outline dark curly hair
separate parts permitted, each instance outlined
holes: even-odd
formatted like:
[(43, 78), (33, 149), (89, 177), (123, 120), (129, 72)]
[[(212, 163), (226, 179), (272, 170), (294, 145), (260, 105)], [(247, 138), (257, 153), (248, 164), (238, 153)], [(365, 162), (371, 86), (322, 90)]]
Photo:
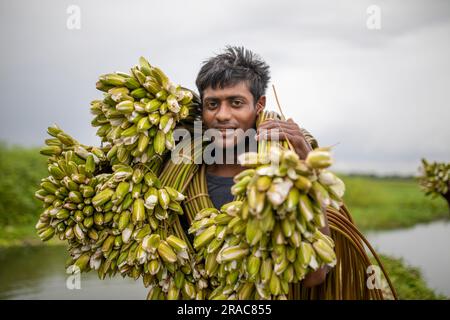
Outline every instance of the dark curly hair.
[(260, 56), (243, 47), (227, 46), (223, 53), (214, 56), (204, 62), (198, 74), (196, 81), (196, 85), (201, 97), (203, 96), (203, 91), (209, 87), (216, 89), (217, 87), (222, 88), (235, 85), (242, 81), (247, 82), (249, 89), (252, 94), (254, 99), (255, 104), (259, 98), (265, 94), (270, 78), (269, 66), (264, 62)]

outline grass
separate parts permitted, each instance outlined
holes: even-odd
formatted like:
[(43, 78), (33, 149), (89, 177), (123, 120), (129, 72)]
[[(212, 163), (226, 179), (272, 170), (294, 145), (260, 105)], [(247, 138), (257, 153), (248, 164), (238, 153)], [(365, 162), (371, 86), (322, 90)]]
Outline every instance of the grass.
[(419, 269), (408, 265), (401, 259), (391, 257), (384, 255), (380, 255), (381, 260), (397, 293), (399, 299), (404, 300), (426, 300), (447, 299), (449, 298), (439, 294), (437, 294), (427, 286), (423, 278)]
[(450, 217), (449, 209), (446, 202), (443, 198), (432, 199), (425, 197), (414, 178), (380, 178), (365, 176), (356, 176), (340, 175), (346, 185), (346, 192), (344, 200), (358, 227), (363, 230), (374, 230), (403, 228), (410, 227), (418, 223), (423, 223)]
[[(33, 224), (25, 224), (23, 225), (16, 225), (14, 226), (10, 225), (3, 227), (0, 236), (0, 250), (2, 247), (23, 246), (38, 246), (44, 244), (37, 235)], [(54, 238), (47, 242), (47, 244), (54, 245), (62, 244), (62, 242), (55, 238)]]

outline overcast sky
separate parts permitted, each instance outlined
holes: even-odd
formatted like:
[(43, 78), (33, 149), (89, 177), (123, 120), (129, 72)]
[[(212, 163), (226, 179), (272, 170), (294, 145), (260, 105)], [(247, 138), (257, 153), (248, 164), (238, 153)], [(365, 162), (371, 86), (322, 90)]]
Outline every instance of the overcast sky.
[[(416, 174), (422, 156), (431, 160), (450, 161), (450, 1), (331, 1), (213, 1), (209, 0), (181, 1), (48, 1), (0, 0), (0, 32), (2, 43), (0, 66), (1, 113), (0, 122), (0, 139), (11, 144), (40, 146), (46, 137), (46, 127), (54, 122), (85, 144), (100, 144), (90, 123), (89, 102), (102, 96), (94, 87), (99, 74), (118, 70), (128, 71), (142, 55), (161, 68), (176, 82), (193, 89), (196, 75), (202, 62), (228, 44), (244, 46), (261, 55), (271, 67), (272, 81), (276, 86), (285, 114), (310, 131), (322, 145), (338, 144), (334, 149), (336, 171)], [(67, 28), (67, 7), (77, 4), (81, 11), (81, 29), (72, 31)], [(381, 11), (381, 30), (370, 30), (367, 26), (367, 7), (375, 4)], [(273, 94), (268, 91), (268, 107), (275, 110)]]

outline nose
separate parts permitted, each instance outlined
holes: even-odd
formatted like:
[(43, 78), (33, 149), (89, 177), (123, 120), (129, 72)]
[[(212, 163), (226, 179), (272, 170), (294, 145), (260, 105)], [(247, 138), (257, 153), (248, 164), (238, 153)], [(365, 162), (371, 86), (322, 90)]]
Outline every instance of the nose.
[(218, 111), (215, 116), (216, 116), (216, 120), (219, 122), (226, 122), (230, 120), (232, 115), (231, 116), (231, 111), (229, 107), (228, 107), (226, 103), (221, 103), (220, 108), (219, 106)]

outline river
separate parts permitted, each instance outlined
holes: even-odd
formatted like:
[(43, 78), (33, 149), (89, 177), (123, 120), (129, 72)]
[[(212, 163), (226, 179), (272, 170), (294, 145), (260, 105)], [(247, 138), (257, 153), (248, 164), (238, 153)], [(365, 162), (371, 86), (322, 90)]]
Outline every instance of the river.
[(447, 220), (423, 224), (419, 224), (411, 228), (386, 231), (370, 232), (366, 234), (369, 241), (374, 247), (377, 252), (403, 258), (410, 265), (419, 268), (429, 287), (440, 293), (450, 297), (450, 222)]
[(105, 280), (99, 280), (95, 272), (85, 273), (80, 274), (79, 280), (64, 271), (65, 261), (68, 255), (64, 246), (38, 246), (36, 247), (16, 247), (4, 249), (0, 249), (0, 299), (126, 299), (145, 299), (147, 295), (147, 290), (143, 285), (142, 280), (135, 281), (129, 278), (124, 279), (118, 275), (112, 278), (105, 278)]

